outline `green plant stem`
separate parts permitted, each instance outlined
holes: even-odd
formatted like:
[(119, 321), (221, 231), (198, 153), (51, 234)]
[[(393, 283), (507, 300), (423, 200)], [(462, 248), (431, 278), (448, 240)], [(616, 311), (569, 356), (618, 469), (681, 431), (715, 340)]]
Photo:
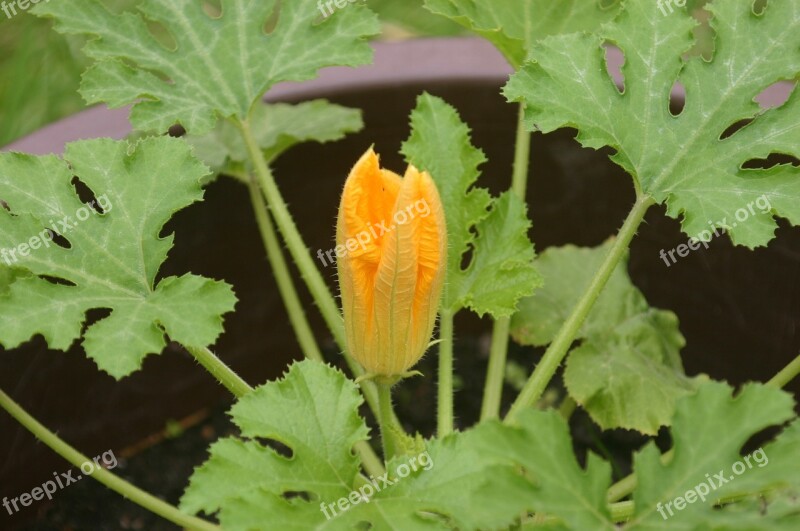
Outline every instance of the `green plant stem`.
[(396, 422), (392, 404), (391, 391), (391, 384), (385, 383), (377, 383), (380, 410), (379, 421), (385, 463), (387, 463), (398, 453), (399, 447), (397, 437), (402, 429), (394, 422)]
[(627, 217), (614, 242), (612, 247), (591, 282), (588, 288), (562, 326), (509, 411), (505, 421), (512, 424), (521, 412), (535, 405), (563, 360), (587, 316), (617, 265), (623, 257), (647, 210), (654, 203), (650, 197), (642, 197), (637, 200)]
[[(218, 526), (204, 520), (185, 514), (175, 507), (163, 501), (127, 482), (106, 469), (96, 467), (91, 477), (126, 498), (182, 528), (197, 530), (219, 531)], [(41, 441), (74, 466), (79, 467), (87, 462), (92, 464), (92, 459), (83, 455), (41, 424), (8, 396), (4, 391), (0, 390), (0, 406)]]
[(449, 309), (440, 311), (440, 320), (439, 324), (440, 330), (438, 384), (437, 435), (443, 437), (453, 432), (454, 421), (453, 398), (453, 312)]
[[(800, 374), (800, 354), (768, 381), (764, 384), (778, 388), (782, 388)], [(637, 479), (635, 473), (632, 473), (611, 486), (607, 492), (607, 498), (609, 502), (615, 502), (631, 494), (635, 489), (637, 485)], [(670, 450), (661, 455), (661, 460), (662, 464), (667, 464), (672, 458), (674, 454), (674, 450)]]
[(528, 129), (525, 123), (524, 105), (519, 104), (515, 146), (515, 152), (513, 164), (511, 190), (519, 197), (524, 200), (526, 199), (528, 178), (531, 140), (531, 133)]
[[(343, 321), (337, 305), (321, 274), (315, 264), (295, 224), (271, 172), (247, 121), (236, 121), (235, 123), (239, 129), (247, 148), (249, 157), (254, 168), (261, 191), (265, 198), (277, 226), (291, 255), (297, 266), (335, 341), (344, 352), (346, 348), (345, 334)], [(364, 380), (361, 384), (362, 391), (369, 406), (375, 415), (379, 415), (377, 390), (374, 383)], [(351, 371), (356, 378), (364, 375), (363, 369), (345, 351), (345, 359)]]
[(791, 381), (800, 374), (800, 354), (767, 382), (766, 385), (771, 385), (779, 388), (783, 388)]
[(635, 509), (634, 501), (623, 501), (615, 503), (609, 505), (609, 510), (613, 523), (621, 523), (626, 521), (634, 515)]
[(209, 349), (205, 347), (191, 347), (184, 345), (187, 351), (213, 376), (227, 389), (237, 398), (243, 396), (253, 390), (246, 382), (224, 363)]
[(282, 235), (287, 248), (295, 262), (337, 344), (341, 345), (345, 344), (345, 337), (342, 319), (339, 309), (322, 276), (315, 264), (300, 234), (261, 151), (253, 135), (248, 122), (244, 121), (238, 124), (244, 140), (261, 189), (278, 228)]
[(562, 401), (559, 407), (559, 414), (568, 422), (577, 407), (577, 403), (571, 396), (567, 395)]
[(251, 178), (248, 182), (251, 201), (262, 238), (276, 282), (300, 346), (306, 358), (322, 362), (324, 359), (319, 349), (301, 303), (280, 245), (276, 232), (257, 182)]
[(499, 417), (500, 411), (507, 356), (507, 350), (509, 338), (510, 318), (498, 318), (494, 323), (487, 371), (480, 420), (483, 421)]
[[(504, 317), (495, 320), (493, 327), (492, 339), (481, 414), (481, 421), (499, 417), (500, 411), (509, 339), (510, 317)], [(531, 133), (525, 125), (524, 116), (524, 105), (519, 104), (511, 189), (524, 202), (526, 198), (530, 154)]]

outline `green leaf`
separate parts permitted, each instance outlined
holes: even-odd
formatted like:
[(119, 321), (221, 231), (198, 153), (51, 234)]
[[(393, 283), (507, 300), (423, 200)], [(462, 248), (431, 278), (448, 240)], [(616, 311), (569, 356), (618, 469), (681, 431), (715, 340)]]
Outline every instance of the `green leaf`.
[(518, 428), (497, 424), (488, 424), (498, 435), (480, 452), (489, 456), (508, 459), (518, 466), (524, 467), (534, 485), (527, 496), (534, 511), (557, 517), (564, 521), (569, 529), (614, 530), (606, 503), (606, 493), (610, 484), (611, 466), (590, 452), (585, 470), (577, 463), (567, 422), (555, 411), (539, 411), (527, 410), (520, 415)]
[[(189, 274), (179, 277), (168, 277), (155, 284), (156, 276), (172, 245), (173, 236), (159, 237), (171, 215), (203, 197), (200, 181), (209, 170), (194, 158), (189, 147), (181, 140), (164, 137), (143, 140), (135, 145), (105, 139), (68, 143), (63, 160), (54, 156), (39, 157), (15, 153), (0, 154), (0, 195), (10, 210), (0, 209), (0, 247), (5, 253), (0, 270), (13, 265), (14, 282), (0, 293), (0, 343), (11, 349), (40, 332), (52, 349), (65, 350), (83, 334), (86, 353), (102, 369), (118, 379), (139, 369), (145, 355), (162, 352), (166, 334), (183, 345), (200, 348), (212, 344), (222, 331), (222, 315), (233, 310), (236, 300), (229, 285)], [(96, 208), (82, 202), (72, 183), (74, 176), (92, 191)], [(89, 309), (108, 309), (111, 314), (81, 332)], [(68, 241), (68, 249), (53, 243), (51, 228)]]
[[(229, 518), (239, 518), (234, 510), (228, 511), (229, 502), (256, 493), (259, 505), (275, 513), (271, 519), (276, 529), (284, 516), (290, 523), (293, 512), (301, 512), (306, 504), (301, 498), (287, 499), (283, 496), (288, 493), (305, 493), (310, 497), (335, 500), (350, 493), (361, 465), (352, 450), (357, 442), (368, 438), (368, 429), (357, 411), (363, 400), (355, 385), (339, 371), (319, 362), (307, 360), (293, 364), (284, 379), (264, 385), (239, 400), (229, 413), (245, 439), (227, 437), (212, 445), (210, 459), (196, 470), (181, 502), (182, 509), (194, 513), (201, 510), (211, 514), (221, 509), (223, 524)], [(279, 442), (289, 448), (292, 457), (287, 457), (262, 443), (261, 439)], [(319, 514), (318, 504), (312, 503), (305, 509)]]
[[(405, 0), (401, 2), (394, 0), (370, 0), (369, 5), (379, 16), (381, 20), (387, 23), (400, 26), (403, 30), (411, 33), (415, 36), (452, 36), (464, 34), (463, 28), (459, 25), (442, 17), (432, 17), (429, 12), (423, 8), (423, 0)], [(389, 29), (385, 29), (384, 38), (391, 38), (395, 35)]]
[[(634, 530), (655, 529), (770, 529), (769, 522), (797, 523), (797, 504), (779, 500), (765, 519), (760, 506), (746, 503), (721, 510), (715, 508), (716, 498), (732, 493), (724, 488), (712, 492), (704, 501), (697, 500), (665, 521), (657, 509), (720, 471), (727, 477), (735, 463), (747, 461), (738, 452), (746, 441), (763, 429), (794, 418), (794, 403), (790, 395), (780, 390), (760, 384), (748, 384), (733, 398), (731, 388), (724, 383), (708, 381), (701, 385), (697, 393), (679, 400), (672, 429), (674, 457), (667, 465), (661, 464), (661, 454), (652, 442), (636, 455), (634, 465), (639, 485), (634, 493), (635, 515), (621, 528)], [(606, 494), (610, 481), (611, 466), (590, 453), (585, 470), (579, 466), (573, 452), (568, 425), (555, 410), (544, 412), (529, 410), (520, 415), (519, 424), (514, 428), (492, 423), (486, 424), (484, 430), (497, 430), (497, 437), (484, 437), (489, 444), (479, 449), (484, 458), (505, 458), (525, 469), (525, 475), (530, 477), (532, 485), (517, 485), (519, 489), (529, 491), (530, 510), (557, 520), (552, 525), (564, 524), (567, 529), (615, 529), (606, 502)], [(727, 484), (757, 489), (792, 486), (798, 483), (797, 447), (800, 435), (797, 422), (763, 449), (770, 462), (762, 467), (751, 457), (753, 465)], [(737, 520), (749, 522), (750, 526), (729, 526)], [(738, 511), (735, 519), (728, 514), (729, 510)]]
[(467, 307), (480, 315), (489, 313), (495, 317), (509, 317), (515, 312), (518, 301), (542, 285), (542, 278), (533, 266), (535, 254), (533, 245), (526, 234), (531, 225), (527, 215), (527, 205), (513, 193), (509, 191), (494, 199), (488, 216), (475, 225), (476, 236), (473, 245), (473, 256), (465, 269), (459, 269), (458, 273), (450, 279), (448, 290), (461, 306)]
[[(797, 125), (800, 97), (797, 90), (783, 106), (763, 111), (753, 98), (776, 81), (795, 78), (800, 70), (800, 4), (786, 0), (770, 1), (761, 14), (754, 14), (751, 0), (729, 0), (710, 3), (713, 29), (716, 33), (714, 58), (708, 62), (696, 56), (684, 61), (683, 54), (693, 46), (691, 31), (696, 24), (685, 9), (676, 9), (666, 17), (656, 2), (629, 1), (614, 25), (605, 26), (595, 35), (576, 34), (549, 38), (533, 47), (532, 62), (511, 78), (504, 91), (509, 100), (525, 102), (529, 126), (548, 132), (565, 126), (578, 128), (578, 140), (586, 147), (610, 146), (617, 151), (612, 159), (632, 175), (638, 192), (666, 205), (669, 216), (682, 218), (682, 230), (692, 238), (710, 240), (714, 228), (725, 228), (734, 243), (753, 248), (773, 239), (777, 215), (800, 225), (800, 168), (782, 164), (768, 169), (743, 168), (746, 162), (765, 159), (774, 152), (800, 157), (800, 129)], [(625, 53), (625, 92), (619, 92), (605, 69), (603, 42), (613, 42)], [(685, 107), (677, 117), (669, 113), (670, 90), (680, 80), (687, 92)], [(752, 119), (752, 123), (720, 141), (722, 134), (739, 121)]]
[(795, 490), (781, 490), (776, 492), (771, 492), (764, 496), (752, 496), (745, 500), (723, 507), (721, 511), (714, 515), (714, 531), (759, 531), (763, 530), (776, 531), (796, 531), (800, 526), (800, 493)]
[[(508, 193), (494, 200), (486, 189), (473, 186), (479, 175), (478, 166), (486, 160), (483, 153), (471, 144), (469, 127), (462, 122), (455, 109), (439, 98), (426, 93), (420, 96), (411, 117), (412, 133), (401, 149), (409, 163), (429, 172), (436, 183), (444, 205), (448, 230), (448, 271), (443, 306), (454, 312), (466, 306), (481, 315), (488, 313), (495, 317), (511, 316), (520, 298), (533, 292), (542, 282), (533, 265), (534, 249), (527, 235), (530, 224), (524, 203)], [(474, 252), (466, 267), (462, 268), (465, 253), (474, 248)]]
[[(363, 127), (360, 109), (353, 109), (330, 103), (325, 100), (314, 100), (297, 104), (260, 104), (255, 106), (251, 115), (250, 124), (253, 135), (264, 154), (268, 164), (292, 147), (299, 143), (311, 141), (323, 143), (341, 139), (348, 133), (360, 131)], [(245, 164), (249, 158), (246, 148), (242, 142), (239, 130), (228, 121), (218, 123), (214, 131), (202, 136), (188, 136), (187, 141), (195, 147), (195, 151), (202, 160), (211, 167), (214, 172), (240, 177), (247, 175)]]
[[(267, 384), (239, 401), (230, 413), (246, 440), (230, 437), (212, 445), (210, 459), (196, 471), (182, 501), (182, 510), (193, 512), (218, 513), (224, 528), (233, 530), (288, 529), (352, 529), (362, 522), (368, 522), (376, 529), (444, 529), (444, 522), (452, 522), (461, 529), (500, 528), (512, 522), (525, 507), (526, 482), (505, 460), (485, 458), (478, 450), (502, 442), (501, 435), (481, 428), (429, 443), (427, 450), (418, 456), (398, 458), (390, 463), (385, 478), (356, 479), (360, 464), (352, 452), (353, 444), (367, 438), (367, 428), (357, 412), (362, 400), (354, 384), (337, 370), (314, 361), (303, 361), (293, 365), (284, 380)], [(279, 441), (292, 452), (290, 459), (263, 445), (261, 439)], [(359, 502), (344, 509), (339, 507), (339, 500), (352, 497)]]
[[(685, 341), (679, 330), (677, 317), (672, 312), (650, 308), (643, 294), (632, 283), (627, 273), (627, 258), (616, 268), (583, 325), (576, 339), (583, 339), (582, 344), (570, 352), (564, 375), (564, 380), (569, 393), (603, 429), (619, 428), (634, 429), (647, 434), (656, 434), (660, 426), (669, 424), (677, 400), (694, 389), (694, 382), (685, 376), (680, 356)], [(536, 260), (536, 266), (545, 279), (544, 287), (520, 302), (520, 310), (512, 317), (511, 334), (521, 344), (543, 346), (551, 342), (591, 282), (592, 278), (610, 249), (612, 240), (597, 248), (580, 248), (573, 246), (546, 249)]]
[(612, 20), (618, 12), (620, 3), (616, 1), (592, 0), (493, 0), (489, 2), (477, 0), (425, 0), (425, 7), (432, 12), (450, 18), (487, 39), (497, 47), (515, 69), (519, 68), (526, 58), (530, 49), (536, 41), (552, 35), (594, 30), (602, 24)]
[[(85, 54), (99, 62), (84, 75), (81, 92), (88, 103), (106, 102), (113, 107), (134, 104), (130, 119), (136, 129), (162, 131), (177, 123), (194, 135), (211, 131), (219, 117), (246, 119), (253, 104), (273, 85), (282, 81), (301, 81), (314, 78), (320, 68), (337, 65), (358, 66), (370, 61), (373, 52), (365, 39), (378, 33), (379, 25), (374, 15), (362, 5), (350, 5), (323, 20), (315, 0), (297, 0), (282, 2), (279, 14), (273, 21), (277, 2), (273, 0), (221, 0), (221, 15), (214, 17), (205, 12), (204, 3), (193, 0), (143, 0), (137, 13), (112, 14), (98, 0), (62, 0), (38, 5), (33, 11), (37, 15), (56, 18), (56, 30), (94, 37), (85, 48)], [(150, 32), (149, 23), (160, 25), (165, 35), (160, 39)], [(264, 28), (269, 20), (272, 30), (265, 34)]]
[[(800, 492), (800, 462), (797, 458), (800, 454), (800, 420), (795, 419), (775, 440), (763, 446), (761, 452), (755, 451), (750, 454), (755, 454), (751, 459), (746, 474), (737, 477), (736, 481), (724, 485), (719, 491), (720, 496), (729, 497), (734, 497), (769, 488), (780, 489), (793, 489)], [(781, 466), (771, 466), (778, 462)]]
[[(715, 529), (714, 523), (721, 513), (713, 508), (716, 500), (737, 487), (738, 481), (751, 487), (756, 485), (755, 480), (750, 478), (764, 474), (771, 483), (777, 475), (797, 482), (796, 454), (776, 453), (777, 458), (764, 468), (754, 467), (737, 476), (734, 471), (735, 464), (742, 460), (740, 449), (753, 435), (766, 428), (794, 418), (794, 401), (790, 395), (778, 389), (758, 384), (747, 384), (733, 398), (731, 387), (719, 382), (707, 382), (699, 388), (698, 392), (683, 399), (678, 403), (672, 429), (674, 456), (668, 464), (662, 464), (660, 452), (653, 442), (635, 455), (634, 468), (638, 481), (633, 496), (636, 508), (634, 516), (625, 528), (634, 529), (651, 529), (664, 527), (688, 529)], [(708, 489), (705, 500), (697, 499), (680, 510), (665, 505), (702, 484)], [(796, 442), (796, 433), (790, 432), (789, 437)], [(718, 475), (726, 481), (721, 487)]]

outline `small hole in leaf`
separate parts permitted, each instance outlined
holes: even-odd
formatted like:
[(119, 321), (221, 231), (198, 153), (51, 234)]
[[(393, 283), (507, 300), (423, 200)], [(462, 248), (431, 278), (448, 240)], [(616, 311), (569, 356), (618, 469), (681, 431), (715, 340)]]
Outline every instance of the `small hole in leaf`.
[(181, 124), (177, 124), (170, 127), (168, 131), (168, 136), (176, 138), (183, 137), (186, 133), (185, 129)]
[(782, 165), (790, 165), (796, 167), (800, 167), (800, 159), (794, 156), (778, 153), (771, 153), (766, 159), (753, 159), (749, 160), (742, 165), (742, 169), (767, 169)]
[(671, 89), (670, 104), (670, 113), (674, 116), (678, 116), (682, 113), (685, 106), (686, 98), (686, 93), (684, 85), (680, 81), (676, 81)]
[(49, 232), (51, 237), (51, 241), (58, 246), (65, 249), (71, 249), (72, 247), (71, 242), (67, 238), (62, 235), (51, 229), (46, 229), (42, 232)]
[(288, 459), (292, 459), (294, 454), (291, 448), (280, 442), (275, 440), (258, 437), (255, 437), (254, 440), (260, 444), (266, 447), (273, 449), (277, 453), (283, 457)]
[(605, 49), (605, 64), (607, 72), (615, 86), (620, 93), (624, 93), (625, 89), (625, 80), (623, 71), (623, 67), (625, 63), (625, 58), (623, 52), (616, 46), (609, 42), (605, 42), (603, 45)]
[(214, 19), (220, 18), (222, 13), (222, 9), (218, 0), (208, 0), (203, 3), (202, 8), (205, 13), (210, 17)]
[(146, 20), (145, 23), (153, 39), (159, 43), (164, 49), (172, 52), (177, 51), (178, 47), (177, 41), (175, 39), (168, 29), (161, 23), (149, 20)]
[(474, 244), (469, 244), (467, 251), (463, 254), (461, 260), (460, 267), (462, 271), (466, 270), (468, 268), (472, 261), (474, 250)]
[(747, 118), (736, 122), (730, 126), (720, 135), (719, 139), (722, 140), (726, 139), (732, 136), (737, 132), (746, 126), (753, 122), (754, 118)]
[(103, 210), (97, 204), (97, 199), (93, 191), (75, 175), (71, 182), (81, 202), (85, 204), (87, 207), (92, 208), (98, 213), (103, 213)]
[(307, 502), (311, 501), (311, 497), (309, 493), (304, 491), (287, 491), (283, 493), (283, 497), (288, 500), (297, 499), (301, 499)]
[[(272, 11), (262, 27), (265, 34), (271, 33), (276, 27), (278, 25), (281, 14), (283, 7), (273, 8)], [(318, 9), (317, 11), (320, 15), (319, 19), (324, 20), (321, 13), (320, 14)]]
[(753, 99), (764, 109), (769, 109), (779, 107), (786, 103), (796, 88), (797, 83), (789, 81), (779, 81), (766, 88)]
[(65, 286), (69, 286), (73, 287), (77, 285), (76, 284), (68, 280), (60, 278), (47, 275), (40, 275), (40, 278), (52, 284)]
[(711, 61), (714, 55), (715, 47), (716, 32), (711, 25), (712, 15), (710, 11), (704, 9), (705, 2), (697, 2), (691, 12), (692, 17), (699, 23), (693, 28), (692, 32), (694, 39), (694, 45), (688, 52), (684, 54), (683, 59), (688, 60), (694, 57), (701, 57), (707, 61)]

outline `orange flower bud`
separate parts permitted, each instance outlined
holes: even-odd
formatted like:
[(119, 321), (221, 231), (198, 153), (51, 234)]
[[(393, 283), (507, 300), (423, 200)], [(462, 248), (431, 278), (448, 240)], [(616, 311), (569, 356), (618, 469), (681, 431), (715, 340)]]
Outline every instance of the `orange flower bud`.
[(337, 227), (337, 252), (339, 279), (348, 348), (353, 357), (371, 374), (390, 377), (404, 374), (420, 359), (428, 347), (438, 311), (446, 267), (446, 229), (444, 212), (438, 192), (430, 175), (409, 165), (404, 178), (380, 167), (378, 157), (371, 148), (357, 162), (346, 181), (340, 205)]

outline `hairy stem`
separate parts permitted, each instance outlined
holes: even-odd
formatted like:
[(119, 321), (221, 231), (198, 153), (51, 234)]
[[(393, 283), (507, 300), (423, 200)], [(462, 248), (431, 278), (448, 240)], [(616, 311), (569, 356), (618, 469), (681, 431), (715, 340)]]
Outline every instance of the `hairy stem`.
[(644, 197), (637, 200), (622, 226), (612, 247), (591, 282), (588, 288), (562, 326), (509, 411), (505, 421), (512, 424), (521, 412), (535, 405), (539, 399), (566, 355), (587, 316), (617, 265), (623, 257), (647, 210), (654, 203), (650, 197)]
[(615, 503), (609, 505), (609, 511), (611, 515), (611, 518), (614, 523), (621, 523), (626, 521), (634, 515), (635, 510), (634, 501), (623, 501)]
[[(314, 262), (297, 228), (264, 157), (263, 153), (258, 145), (247, 121), (236, 121), (235, 123), (239, 129), (247, 148), (249, 157), (255, 171), (260, 188), (289, 252), (296, 264), (335, 341), (344, 352), (346, 349), (345, 333), (342, 317), (336, 302)], [(365, 380), (360, 386), (369, 406), (375, 415), (379, 415), (377, 390), (374, 383)], [(354, 359), (345, 352), (345, 359), (355, 378), (363, 376), (364, 372)]]
[[(496, 320), (494, 324), (490, 354), (481, 413), (481, 421), (499, 417), (509, 338), (510, 318), (503, 317)], [(521, 200), (526, 201), (527, 185), (529, 166), (531, 134), (524, 122), (524, 105), (519, 104), (511, 189)]]
[(437, 433), (440, 438), (452, 433), (454, 424), (453, 397), (453, 312), (449, 309), (440, 311), (440, 332), (439, 355)]
[(391, 394), (391, 384), (387, 383), (377, 383), (380, 408), (380, 414), (378, 418), (380, 427), (384, 457), (385, 462), (388, 463), (398, 452), (400, 448), (398, 441), (398, 437), (403, 430), (397, 423), (393, 408)]
[(800, 354), (767, 382), (766, 384), (781, 388), (785, 387), (787, 384), (800, 374)]
[(483, 421), (499, 417), (501, 404), (509, 338), (510, 318), (501, 318), (494, 321), (489, 359), (486, 377), (480, 420)]
[[(126, 498), (182, 528), (197, 530), (218, 531), (218, 526), (204, 520), (185, 514), (175, 507), (157, 498), (122, 479), (106, 469), (95, 467), (91, 477)], [(0, 406), (41, 441), (75, 467), (79, 467), (86, 463), (93, 463), (91, 458), (83, 455), (41, 424), (8, 396), (4, 391), (0, 390)]]
[(253, 390), (249, 385), (229, 367), (216, 356), (211, 350), (206, 347), (191, 347), (183, 345), (185, 349), (213, 376), (229, 391), (238, 398)]
[(306, 358), (322, 362), (324, 361), (306, 316), (293, 282), (274, 227), (259, 187), (254, 180), (250, 179), (248, 185), (251, 201), (262, 238), (277, 285), (287, 311), (297, 339)]

